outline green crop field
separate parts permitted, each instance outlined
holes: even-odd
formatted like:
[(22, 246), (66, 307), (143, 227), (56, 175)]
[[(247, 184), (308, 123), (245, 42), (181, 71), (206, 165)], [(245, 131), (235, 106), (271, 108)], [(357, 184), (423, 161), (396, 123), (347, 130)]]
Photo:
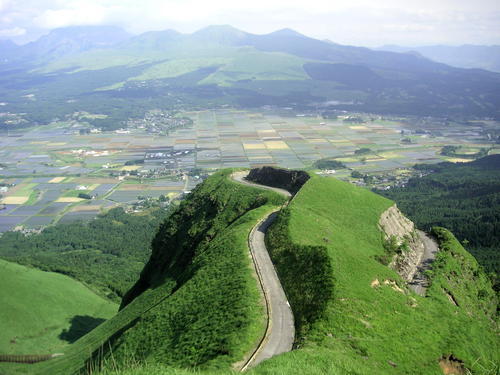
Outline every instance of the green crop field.
[(0, 299), (2, 303), (0, 315), (0, 354), (48, 354), (60, 351), (64, 353), (64, 348), (69, 342), (74, 341), (85, 332), (95, 327), (95, 325), (111, 317), (117, 311), (117, 305), (98, 296), (82, 284), (64, 275), (36, 270), (2, 260), (0, 260)]

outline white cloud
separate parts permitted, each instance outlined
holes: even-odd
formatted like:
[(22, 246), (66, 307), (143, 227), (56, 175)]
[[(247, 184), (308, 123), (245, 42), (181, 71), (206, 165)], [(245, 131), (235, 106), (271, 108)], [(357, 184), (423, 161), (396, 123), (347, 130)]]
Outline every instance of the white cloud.
[(4, 11), (7, 7), (7, 6), (10, 1), (8, 0), (0, 0), (0, 12)]
[(18, 27), (13, 27), (15, 28), (5, 29), (0, 29), (0, 37), (7, 38), (15, 37), (25, 35), (27, 31), (26, 29)]
[(105, 7), (95, 4), (90, 1), (73, 1), (67, 3), (64, 8), (56, 9), (47, 9), (38, 17), (34, 21), (35, 25), (43, 28), (50, 29), (75, 25), (93, 25), (102, 24), (106, 19), (106, 15), (107, 11)]
[(0, 29), (24, 28), (28, 30), (28, 35), (36, 36), (53, 28), (74, 25), (89, 25), (108, 24), (121, 26), (135, 33), (173, 28), (183, 32), (190, 32), (211, 24), (230, 24), (250, 32), (263, 33), (290, 26), (305, 34), (344, 43), (368, 45), (378, 45), (388, 43), (419, 44), (436, 43), (500, 43), (500, 29), (498, 22), (500, 18), (500, 0), (376, 0), (254, 0), (250, 1), (228, 0), (18, 0), (0, 0)]

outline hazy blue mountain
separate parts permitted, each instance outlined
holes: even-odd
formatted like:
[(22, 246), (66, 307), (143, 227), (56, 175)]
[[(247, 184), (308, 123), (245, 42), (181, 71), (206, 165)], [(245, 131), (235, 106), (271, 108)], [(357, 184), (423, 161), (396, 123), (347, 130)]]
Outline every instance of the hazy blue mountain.
[(20, 47), (20, 46), (9, 40), (0, 40), (0, 62), (5, 62), (9, 61), (12, 57), (12, 56), (16, 54)]
[(173, 43), (179, 41), (183, 38), (183, 34), (180, 33), (174, 30), (169, 30), (145, 32), (145, 33), (135, 36), (125, 40), (116, 47), (122, 50), (129, 50), (134, 51), (138, 50), (147, 51), (160, 51), (165, 49)]
[(71, 26), (73, 27), (58, 28), (34, 41), (20, 47), (19, 52), (19, 57), (26, 59), (32, 59), (35, 61), (47, 61), (97, 48), (106, 48), (117, 44), (129, 38), (130, 34), (120, 28), (113, 26)]
[[(251, 34), (227, 25), (206, 27), (191, 34), (184, 34), (173, 30), (155, 31), (131, 37), (120, 29), (109, 27), (85, 27), (58, 29), (15, 52), (18, 61), (31, 64), (23, 73), (11, 65), (0, 81), (0, 93), (12, 102), (17, 102), (19, 112), (29, 112), (31, 107), (44, 105), (42, 122), (55, 111), (62, 117), (68, 96), (78, 98), (78, 108), (99, 108), (101, 113), (110, 113), (110, 107), (124, 119), (127, 112), (117, 104), (126, 101), (128, 108), (138, 113), (165, 100), (197, 106), (216, 103), (250, 107), (269, 105), (312, 107), (334, 102), (340, 103), (338, 108), (392, 114), (482, 116), (500, 118), (500, 74), (479, 69), (462, 69), (433, 61), (416, 52), (402, 53), (350, 46), (314, 39), (290, 29), (285, 29), (262, 35)], [(37, 89), (37, 102), (18, 100), (21, 89), (28, 92)], [(57, 97), (64, 105), (55, 105)]]
[(438, 62), (444, 63), (452, 66), (464, 68), (477, 68), (500, 72), (500, 45), (485, 46), (479, 45), (446, 46), (442, 45), (415, 47), (405, 47), (392, 45), (388, 45), (378, 49), (383, 50), (402, 53), (407, 52), (414, 52)]
[(250, 34), (235, 28), (229, 25), (216, 25), (212, 26), (209, 26), (197, 31), (190, 35), (187, 35), (186, 38), (191, 40), (213, 44), (230, 45), (237, 45), (247, 38)]

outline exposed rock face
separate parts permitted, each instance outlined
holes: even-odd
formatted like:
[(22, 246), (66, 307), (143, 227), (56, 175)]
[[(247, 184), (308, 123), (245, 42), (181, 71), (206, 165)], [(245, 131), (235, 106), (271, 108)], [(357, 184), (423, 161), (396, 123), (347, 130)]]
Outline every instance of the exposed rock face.
[(396, 255), (388, 266), (393, 269), (407, 282), (411, 281), (417, 271), (417, 268), (424, 254), (424, 244), (417, 234), (414, 223), (404, 216), (399, 210), (395, 204), (382, 214), (379, 221), (379, 225), (385, 234), (386, 240), (391, 237), (395, 237), (400, 245), (405, 241), (408, 245), (408, 250)]
[(310, 177), (307, 173), (303, 171), (282, 169), (271, 167), (262, 167), (253, 169), (248, 173), (247, 180), (261, 184), (284, 189), (295, 195), (299, 190), (305, 184)]

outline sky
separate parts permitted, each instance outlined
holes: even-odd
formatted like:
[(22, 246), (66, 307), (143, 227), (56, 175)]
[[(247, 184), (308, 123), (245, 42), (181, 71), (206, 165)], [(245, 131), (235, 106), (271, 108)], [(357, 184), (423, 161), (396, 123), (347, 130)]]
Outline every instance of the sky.
[(262, 34), (284, 28), (291, 28), (306, 35), (320, 39), (328, 39), (338, 43), (372, 47), (390, 44), (409, 46), (440, 44), (456, 45), (467, 44), (500, 44), (500, 0), (258, 0), (247, 1), (235, 0), (13, 0), (0, 0), (0, 39), (10, 39), (20, 44), (33, 40), (55, 28), (79, 25), (113, 25), (122, 27), (130, 33), (138, 34), (146, 31), (172, 29), (188, 33), (209, 25), (228, 24), (248, 32)]

